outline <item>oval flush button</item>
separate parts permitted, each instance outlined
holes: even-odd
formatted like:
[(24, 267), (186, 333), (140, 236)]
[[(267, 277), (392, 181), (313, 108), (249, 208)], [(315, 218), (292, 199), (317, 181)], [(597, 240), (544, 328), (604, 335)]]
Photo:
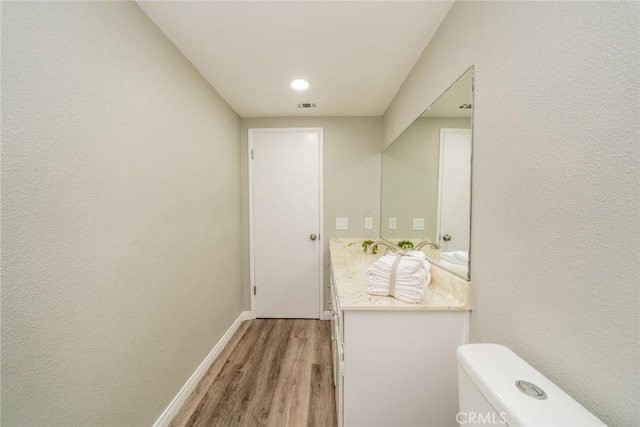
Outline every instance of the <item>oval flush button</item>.
[(518, 389), (523, 393), (528, 396), (540, 400), (546, 400), (547, 396), (543, 389), (534, 384), (527, 381), (522, 380), (518, 380), (515, 384)]

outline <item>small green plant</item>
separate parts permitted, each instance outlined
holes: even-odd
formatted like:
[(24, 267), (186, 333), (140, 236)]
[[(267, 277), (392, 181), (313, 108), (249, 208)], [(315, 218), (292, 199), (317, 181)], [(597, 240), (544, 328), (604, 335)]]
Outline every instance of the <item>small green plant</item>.
[(405, 250), (410, 249), (411, 249), (415, 246), (414, 245), (411, 241), (405, 240), (401, 241), (396, 245), (400, 248)]
[(374, 242), (373, 240), (366, 240), (362, 242), (363, 251), (366, 252), (367, 252), (370, 247), (372, 251), (372, 254), (377, 254), (378, 247), (377, 246), (371, 246), (375, 243)]

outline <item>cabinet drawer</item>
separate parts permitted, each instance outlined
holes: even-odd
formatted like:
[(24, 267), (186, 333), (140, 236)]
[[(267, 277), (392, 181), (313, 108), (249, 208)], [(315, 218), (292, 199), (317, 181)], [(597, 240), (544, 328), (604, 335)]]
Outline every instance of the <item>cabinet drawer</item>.
[(336, 328), (337, 333), (341, 340), (343, 339), (342, 318), (342, 313), (334, 284), (332, 279), (331, 281), (330, 292), (330, 301), (329, 306), (331, 317), (332, 327)]
[(336, 330), (334, 327), (334, 323), (332, 320), (331, 329), (331, 345), (333, 373), (333, 381), (334, 387), (337, 386), (338, 380), (337, 382), (338, 362), (338, 354), (337, 339)]
[(333, 370), (334, 368), (334, 375), (335, 393), (336, 403), (337, 423), (338, 427), (343, 427), (343, 407), (344, 403), (343, 396), (344, 362), (343, 344), (336, 328), (333, 333), (338, 336), (336, 338), (333, 342), (335, 346), (334, 361)]

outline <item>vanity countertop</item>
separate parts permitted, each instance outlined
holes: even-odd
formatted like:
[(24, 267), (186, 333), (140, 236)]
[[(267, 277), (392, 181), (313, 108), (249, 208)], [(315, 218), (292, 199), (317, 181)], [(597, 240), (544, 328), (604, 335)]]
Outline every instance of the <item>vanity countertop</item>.
[(430, 270), (432, 278), (427, 290), (425, 298), (422, 303), (406, 303), (389, 296), (377, 296), (366, 293), (364, 289), (366, 271), (377, 261), (384, 251), (384, 247), (380, 245), (380, 252), (376, 255), (363, 251), (362, 242), (368, 238), (331, 238), (329, 244), (331, 260), (331, 271), (341, 310), (470, 310), (470, 283), (432, 264)]

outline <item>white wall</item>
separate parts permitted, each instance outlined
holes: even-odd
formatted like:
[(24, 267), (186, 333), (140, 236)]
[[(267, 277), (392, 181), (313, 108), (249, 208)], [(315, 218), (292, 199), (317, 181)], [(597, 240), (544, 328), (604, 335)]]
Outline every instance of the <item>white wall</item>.
[[(241, 119), (242, 160), (244, 229), (243, 247), (244, 261), (243, 273), (244, 309), (250, 311), (249, 274), (248, 204), (247, 140), (249, 128), (323, 127), (323, 166), (324, 214), (325, 308), (328, 300), (327, 288), (329, 281), (329, 264), (328, 243), (330, 237), (379, 237), (380, 197), (380, 168), (382, 144), (382, 117), (314, 117), (312, 118), (285, 118)], [(335, 230), (335, 217), (347, 217), (349, 221), (349, 230)], [(370, 230), (364, 230), (364, 219), (367, 215), (373, 217), (374, 227)]]
[(385, 143), (389, 143), (471, 65), (475, 65), (471, 278), (473, 285), (472, 341), (495, 342), (509, 346), (611, 426), (640, 425), (639, 262), (639, 115), (639, 2), (457, 2), (401, 88), (385, 115)]
[(133, 2), (2, 2), (2, 425), (141, 426), (153, 423), (241, 311), (241, 229), (239, 118)]

